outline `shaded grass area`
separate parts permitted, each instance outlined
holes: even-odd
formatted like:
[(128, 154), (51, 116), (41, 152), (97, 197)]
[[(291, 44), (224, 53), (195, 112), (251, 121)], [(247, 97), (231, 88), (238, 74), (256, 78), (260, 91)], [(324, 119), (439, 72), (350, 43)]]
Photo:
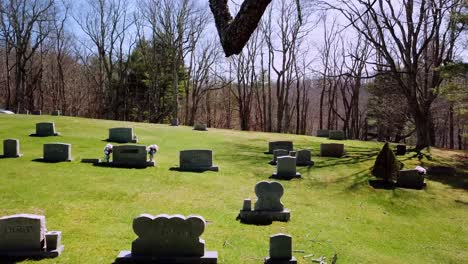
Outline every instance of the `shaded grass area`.
[[(63, 230), (64, 254), (57, 259), (43, 260), (39, 263), (112, 263), (120, 250), (131, 249), (131, 243), (136, 237), (132, 229), (132, 219), (141, 213), (201, 214), (209, 223), (202, 237), (206, 242), (206, 250), (218, 250), (220, 263), (261, 263), (268, 254), (269, 235), (281, 232), (292, 234), (294, 254), (300, 263), (311, 263), (311, 259), (302, 257), (313, 253), (314, 257), (338, 255), (338, 263), (463, 263), (468, 257), (466, 246), (468, 242), (468, 196), (463, 184), (467, 171), (464, 152), (451, 152), (433, 149), (431, 161), (420, 161), (410, 153), (399, 158), (408, 169), (421, 164), (425, 166), (434, 164), (457, 166), (457, 174), (453, 177), (428, 178), (425, 190), (393, 189), (376, 189), (369, 186), (370, 170), (382, 143), (345, 141), (347, 156), (340, 158), (318, 157), (320, 143), (331, 140), (313, 137), (210, 129), (207, 133), (195, 131), (188, 127), (119, 122), (65, 117), (12, 115), (0, 117), (0, 139), (19, 138), (23, 157), (16, 159), (0, 159), (0, 215), (20, 213), (46, 214), (48, 230)], [(244, 225), (235, 220), (245, 198), (255, 198), (254, 187), (256, 182), (267, 179), (276, 168), (268, 164), (272, 156), (263, 154), (271, 140), (293, 140), (296, 149), (311, 149), (315, 166), (297, 168), (303, 178), (281, 182), (286, 190), (282, 202), (291, 212), (291, 222), (262, 226)], [(78, 162), (83, 158), (103, 158), (104, 141), (108, 136), (108, 127), (133, 126), (141, 144), (159, 144), (160, 150), (156, 156), (157, 166), (144, 169), (125, 169), (100, 167)], [(214, 149), (214, 163), (220, 167), (220, 172), (195, 173), (171, 171), (170, 167), (178, 167), (179, 151), (185, 149)], [(58, 163), (31, 162), (42, 157), (42, 144), (57, 141), (72, 144), (72, 162)], [(35, 122), (54, 121), (60, 137), (35, 138), (27, 136), (34, 132)]]

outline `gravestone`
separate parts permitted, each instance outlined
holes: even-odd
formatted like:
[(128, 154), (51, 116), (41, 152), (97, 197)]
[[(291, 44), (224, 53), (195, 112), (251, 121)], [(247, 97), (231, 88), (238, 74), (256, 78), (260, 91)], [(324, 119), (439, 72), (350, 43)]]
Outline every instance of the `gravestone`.
[(420, 189), (424, 187), (425, 186), (424, 179), (424, 175), (420, 174), (418, 170), (400, 170), (397, 179), (397, 186), (405, 188)]
[(153, 166), (155, 165), (154, 161), (147, 161), (147, 154), (146, 147), (142, 145), (121, 145), (119, 146), (114, 146), (112, 152), (112, 161), (110, 165), (119, 167), (142, 168), (149, 166)]
[(213, 165), (213, 150), (185, 150), (180, 152), (179, 160), (180, 158), (179, 170), (184, 171), (196, 171), (194, 172), (203, 171), (217, 171), (219, 170), (218, 166)]
[(277, 158), (283, 156), (288, 156), (290, 152), (290, 151), (282, 149), (275, 149), (273, 152), (273, 160), (269, 162), (272, 165), (276, 165), (277, 163)]
[(287, 156), (277, 157), (277, 172), (276, 172), (272, 174), (272, 178), (290, 180), (288, 179), (296, 178), (300, 178), (301, 174), (296, 171), (296, 157)]
[(171, 121), (171, 126), (179, 126), (179, 119), (177, 118), (173, 118)]
[(257, 200), (254, 206), (254, 210), (251, 209), (251, 199), (244, 199), (243, 207), (240, 212), (238, 217), (242, 223), (260, 224), (268, 224), (274, 221), (288, 222), (290, 218), (290, 213), (288, 209), (284, 209), (284, 207), (280, 200), (284, 193), (284, 189), (281, 183), (262, 181), (256, 184), (255, 189)]
[(40, 110), (34, 110), (30, 113), (33, 115), (42, 115), (42, 111)]
[[(18, 214), (0, 218), (0, 256), (17, 257), (57, 257), (62, 252), (64, 248), (59, 239), (58, 234), (61, 238), (61, 232), (57, 231), (47, 232), (46, 225), (45, 216), (28, 214)], [(50, 246), (46, 243), (51, 240), (51, 236), (55, 236), (57, 243), (50, 242)]]
[(193, 130), (202, 131), (207, 131), (208, 129), (207, 130), (207, 125), (203, 123), (195, 123)]
[(61, 143), (45, 143), (43, 147), (43, 160), (47, 162), (59, 162), (70, 161), (72, 160), (71, 153), (71, 144)]
[(311, 151), (309, 150), (298, 150), (296, 154), (296, 166), (313, 166), (314, 164), (314, 163), (311, 159)]
[(217, 263), (217, 251), (205, 251), (205, 242), (199, 237), (204, 233), (206, 222), (201, 216), (193, 215), (186, 217), (179, 215), (169, 215), (163, 214), (154, 216), (147, 214), (142, 214), (133, 220), (133, 229), (138, 238), (132, 242), (132, 247), (131, 251), (122, 251), (118, 256), (115, 263), (132, 263), (136, 262), (155, 263), (202, 263), (206, 264)]
[(429, 167), (427, 171), (427, 174), (435, 176), (440, 176), (451, 177), (455, 176), (456, 172), (455, 168), (447, 166), (431, 166), (433, 167)]
[(55, 123), (53, 122), (42, 122), (40, 123), (36, 123), (36, 133), (32, 135), (34, 136), (45, 137), (52, 136), (56, 136), (61, 135), (55, 131)]
[(329, 136), (329, 130), (317, 130), (317, 137), (324, 137), (328, 138)]
[(121, 143), (136, 143), (139, 141), (138, 140), (135, 134), (134, 136), (134, 132), (133, 128), (125, 127), (120, 127), (116, 128), (110, 128), (109, 131), (109, 137), (107, 141)]
[(269, 147), (268, 152), (265, 153), (268, 154), (273, 154), (275, 149), (283, 149), (288, 151), (293, 151), (293, 142), (291, 141), (272, 141), (274, 142), (269, 142)]
[(336, 130), (330, 130), (329, 133), (329, 139), (334, 140), (343, 140), (345, 139), (345, 135), (344, 131)]
[(52, 112), (52, 116), (60, 116), (61, 115), (61, 111), (60, 110), (56, 110)]
[(344, 145), (345, 144), (329, 143), (322, 143), (320, 146), (320, 152), (321, 156), (332, 157), (341, 157), (345, 154)]
[(406, 145), (400, 145), (402, 144), (396, 146), (396, 155), (405, 155), (407, 150), (406, 147)]
[(3, 142), (3, 157), (6, 158), (14, 158), (21, 157), (20, 150), (19, 140), (17, 139), (5, 139)]
[(292, 237), (285, 234), (280, 233), (270, 237), (270, 242), (269, 257), (265, 258), (264, 264), (279, 264), (288, 263), (294, 264), (298, 263), (294, 256), (292, 256)]

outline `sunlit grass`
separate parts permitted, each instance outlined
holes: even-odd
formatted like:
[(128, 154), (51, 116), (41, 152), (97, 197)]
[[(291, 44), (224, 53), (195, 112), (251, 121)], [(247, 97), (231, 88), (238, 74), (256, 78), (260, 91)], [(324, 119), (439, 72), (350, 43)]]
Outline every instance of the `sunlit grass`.
[[(311, 259), (302, 257), (314, 253), (314, 257), (327, 256), (328, 260), (336, 252), (340, 263), (463, 263), (468, 257), (466, 247), (468, 243), (468, 196), (462, 185), (468, 171), (461, 166), (456, 179), (429, 179), (425, 190), (396, 189), (392, 190), (374, 189), (367, 183), (371, 177), (369, 171), (382, 144), (372, 142), (344, 141), (349, 155), (341, 159), (318, 157), (320, 143), (330, 140), (313, 137), (211, 129), (207, 132), (194, 131), (188, 127), (107, 121), (65, 117), (12, 115), (0, 117), (0, 139), (19, 138), (23, 157), (16, 159), (0, 159), (0, 215), (20, 213), (46, 214), (48, 230), (62, 230), (65, 250), (61, 257), (40, 263), (111, 263), (121, 250), (130, 249), (132, 240), (136, 237), (132, 229), (132, 219), (141, 213), (196, 214), (202, 215), (209, 223), (202, 237), (206, 242), (206, 249), (219, 251), (219, 263), (260, 263), (268, 253), (269, 235), (281, 232), (292, 234), (294, 254), (300, 263), (311, 263)], [(263, 154), (269, 140), (293, 140), (296, 149), (311, 148), (316, 166), (309, 168), (299, 168), (303, 178), (299, 180), (282, 181), (285, 191), (282, 201), (291, 212), (291, 221), (287, 223), (274, 223), (269, 226), (244, 225), (235, 220), (244, 198), (254, 198), (254, 186), (256, 182), (268, 179), (275, 168), (268, 164), (272, 156)], [(124, 169), (97, 167), (79, 162), (83, 158), (102, 158), (109, 128), (124, 125), (133, 126), (142, 145), (159, 144), (160, 150), (156, 157), (157, 167), (144, 169)], [(178, 152), (185, 149), (214, 149), (214, 163), (220, 167), (220, 172), (195, 173), (170, 171), (171, 167), (178, 165)], [(42, 156), (42, 145), (48, 142), (71, 142), (73, 162), (52, 164), (32, 161)], [(45, 138), (28, 137), (34, 130), (35, 122), (54, 121), (62, 136)], [(432, 163), (461, 164), (456, 154), (435, 150)], [(400, 158), (408, 169), (421, 163), (409, 154)]]

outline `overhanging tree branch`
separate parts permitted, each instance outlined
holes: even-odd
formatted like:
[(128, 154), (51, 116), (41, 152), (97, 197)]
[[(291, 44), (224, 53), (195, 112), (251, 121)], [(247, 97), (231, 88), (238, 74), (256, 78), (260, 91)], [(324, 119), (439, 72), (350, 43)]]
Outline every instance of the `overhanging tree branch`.
[(242, 4), (240, 9), (235, 18), (233, 18), (229, 10), (228, 4), (228, 0), (210, 0), (210, 7), (215, 19), (215, 22), (221, 42), (226, 57), (240, 53), (254, 31), (257, 27), (260, 20), (271, 1), (272, 0), (245, 0)]

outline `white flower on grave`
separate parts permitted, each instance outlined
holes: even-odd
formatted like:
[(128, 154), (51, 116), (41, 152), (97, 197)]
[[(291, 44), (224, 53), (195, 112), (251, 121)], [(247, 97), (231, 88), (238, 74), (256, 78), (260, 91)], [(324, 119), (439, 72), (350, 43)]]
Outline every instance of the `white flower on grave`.
[(159, 148), (156, 144), (154, 144), (147, 147), (147, 152), (152, 155), (156, 154), (158, 152)]
[(419, 174), (421, 174), (425, 175), (426, 173), (426, 169), (420, 166), (416, 166), (415, 170), (417, 170)]
[(112, 153), (113, 145), (111, 144), (107, 144), (105, 148), (104, 147), (104, 151), (105, 155), (110, 155), (108, 154)]

